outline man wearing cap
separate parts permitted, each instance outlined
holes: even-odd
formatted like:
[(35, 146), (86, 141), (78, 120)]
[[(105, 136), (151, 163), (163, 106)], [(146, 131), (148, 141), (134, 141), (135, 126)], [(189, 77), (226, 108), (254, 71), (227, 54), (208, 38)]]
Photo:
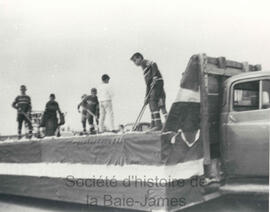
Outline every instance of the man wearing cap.
[(87, 119), (90, 127), (90, 134), (95, 134), (94, 121), (95, 119), (97, 126), (99, 123), (99, 102), (97, 96), (97, 90), (96, 88), (92, 88), (91, 91), (91, 95), (87, 96), (85, 93), (82, 97), (82, 101), (81, 102), (78, 106), (78, 110), (80, 113), (80, 107), (82, 107), (82, 118), (83, 132), (86, 133), (86, 121)]
[(114, 116), (113, 111), (112, 100), (113, 94), (112, 89), (109, 83), (110, 79), (109, 75), (105, 74), (103, 74), (101, 78), (102, 82), (102, 83), (99, 88), (98, 92), (99, 92), (100, 113), (100, 123), (99, 128), (101, 132), (104, 132), (105, 130), (105, 125), (104, 125), (107, 114), (110, 120), (110, 126), (109, 130), (111, 131), (115, 131), (114, 122)]
[(143, 72), (146, 84), (146, 92), (145, 97), (144, 104), (149, 104), (150, 109), (151, 113), (151, 129), (155, 131), (156, 130), (161, 130), (162, 126), (160, 114), (159, 110), (161, 109), (163, 114), (166, 119), (167, 117), (167, 113), (165, 103), (165, 92), (163, 87), (164, 85), (163, 79), (161, 74), (158, 68), (156, 63), (145, 59), (141, 53), (137, 52), (138, 53), (133, 54), (131, 58), (130, 58), (134, 63), (136, 66), (140, 66), (143, 70)]
[(30, 96), (26, 95), (26, 87), (25, 85), (21, 85), (20, 87), (21, 95), (19, 95), (17, 96), (12, 104), (12, 107), (16, 109), (17, 111), (18, 133), (18, 137), (19, 139), (22, 137), (21, 132), (23, 123), (24, 121), (27, 125), (29, 130), (29, 136), (31, 139), (32, 135), (32, 131), (33, 129), (31, 121), (31, 111), (32, 109), (31, 104), (31, 100)]

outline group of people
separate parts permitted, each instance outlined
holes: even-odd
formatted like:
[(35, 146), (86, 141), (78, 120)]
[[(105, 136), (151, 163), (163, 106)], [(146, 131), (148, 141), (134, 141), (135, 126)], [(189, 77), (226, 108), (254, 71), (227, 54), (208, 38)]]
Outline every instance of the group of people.
[[(81, 120), (84, 134), (86, 131), (86, 122), (88, 122), (90, 130), (89, 129), (90, 134), (94, 134), (97, 132), (112, 131), (116, 131), (114, 124), (114, 119), (112, 101), (113, 93), (109, 83), (110, 79), (110, 75), (104, 74), (101, 78), (102, 82), (98, 89), (94, 88), (91, 89), (91, 94), (89, 95), (84, 94), (81, 98), (81, 102), (77, 106), (78, 111), (81, 113)], [(162, 124), (160, 114), (160, 110), (163, 114), (165, 119), (167, 119), (167, 113), (165, 101), (166, 97), (164, 89), (164, 81), (156, 63), (145, 59), (141, 53), (137, 52), (130, 58), (136, 66), (142, 67), (146, 85), (146, 92), (144, 102), (145, 107), (148, 103), (151, 113), (151, 129), (149, 130), (157, 131), (162, 129)], [(55, 100), (55, 95), (50, 93), (50, 99), (47, 103), (41, 120), (40, 127), (45, 128), (45, 136), (51, 136), (55, 135), (60, 125), (64, 124), (64, 116), (60, 109), (59, 105)], [(23, 122), (28, 126), (29, 131), (28, 136), (32, 136), (33, 127), (31, 121), (31, 98), (26, 93), (26, 85), (20, 86), (21, 94), (16, 97), (12, 105), (17, 111), (18, 132), (18, 136), (20, 139), (22, 135), (21, 133)], [(107, 115), (110, 120), (110, 128), (106, 128), (104, 123)], [(59, 113), (60, 123), (57, 117), (57, 113)], [(97, 130), (94, 125), (94, 122), (96, 122)]]
[[(60, 131), (56, 132), (60, 125), (64, 124), (64, 116), (60, 109), (59, 105), (55, 100), (55, 94), (50, 94), (49, 101), (46, 103), (45, 110), (42, 117), (41, 122), (39, 127), (43, 127), (44, 131), (43, 133), (47, 136), (52, 136), (56, 134), (59, 135)], [(31, 109), (32, 111), (31, 98), (26, 93), (27, 89), (25, 85), (21, 85), (20, 90), (21, 94), (17, 96), (11, 106), (17, 110), (18, 133), (18, 135), (19, 140), (22, 136), (22, 128), (24, 121), (29, 131), (28, 133), (28, 137), (31, 138), (33, 129), (31, 118)], [(57, 113), (58, 112), (59, 113), (60, 121), (61, 122), (58, 122)]]
[[(83, 132), (86, 133), (86, 121), (88, 121), (90, 129), (90, 134), (95, 134), (97, 130), (95, 129), (94, 124), (94, 119), (95, 121), (99, 132), (110, 131), (115, 131), (113, 110), (112, 101), (113, 93), (109, 83), (110, 79), (110, 75), (104, 74), (101, 78), (102, 82), (98, 90), (96, 88), (92, 88), (91, 91), (91, 95), (86, 95), (85, 93), (82, 97), (82, 100), (77, 107), (79, 112), (82, 114), (81, 120), (83, 129)], [(105, 128), (105, 120), (106, 116), (108, 116), (110, 120), (110, 128)], [(82, 111), (80, 111), (80, 108), (82, 108)], [(97, 91), (98, 93), (98, 98), (97, 95)]]

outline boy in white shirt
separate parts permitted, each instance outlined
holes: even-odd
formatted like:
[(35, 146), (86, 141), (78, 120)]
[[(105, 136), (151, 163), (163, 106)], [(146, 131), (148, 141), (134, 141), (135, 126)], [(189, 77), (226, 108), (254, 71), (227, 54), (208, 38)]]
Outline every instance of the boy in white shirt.
[(104, 123), (106, 118), (107, 113), (108, 114), (110, 121), (110, 125), (111, 125), (109, 129), (110, 131), (114, 131), (115, 130), (114, 125), (114, 117), (112, 104), (112, 100), (113, 94), (111, 86), (109, 84), (110, 77), (106, 74), (105, 74), (101, 76), (102, 82), (102, 83), (99, 88), (98, 92), (99, 92), (100, 113), (100, 124), (99, 128), (101, 132), (103, 132), (105, 131), (105, 127)]

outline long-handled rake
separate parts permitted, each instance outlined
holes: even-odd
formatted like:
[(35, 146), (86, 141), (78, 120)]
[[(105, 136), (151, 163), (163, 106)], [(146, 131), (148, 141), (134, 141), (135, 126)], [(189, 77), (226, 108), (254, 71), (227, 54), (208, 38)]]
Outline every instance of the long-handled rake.
[[(147, 105), (147, 102), (145, 105), (145, 102), (134, 124), (132, 128), (132, 131), (135, 131), (137, 126), (139, 123), (143, 115)], [(153, 83), (146, 97), (144, 98), (147, 99), (148, 99), (152, 91), (155, 84), (156, 83)]]

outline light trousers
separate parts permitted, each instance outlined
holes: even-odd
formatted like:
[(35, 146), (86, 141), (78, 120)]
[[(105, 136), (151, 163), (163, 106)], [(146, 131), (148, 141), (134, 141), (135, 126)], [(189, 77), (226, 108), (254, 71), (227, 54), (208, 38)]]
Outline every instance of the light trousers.
[[(106, 101), (100, 101), (100, 121), (99, 128), (101, 132), (102, 132), (106, 130), (115, 130), (114, 123), (114, 117), (112, 103), (111, 99)], [(105, 126), (105, 121), (107, 116), (109, 117), (110, 121), (110, 128), (106, 129)]]

